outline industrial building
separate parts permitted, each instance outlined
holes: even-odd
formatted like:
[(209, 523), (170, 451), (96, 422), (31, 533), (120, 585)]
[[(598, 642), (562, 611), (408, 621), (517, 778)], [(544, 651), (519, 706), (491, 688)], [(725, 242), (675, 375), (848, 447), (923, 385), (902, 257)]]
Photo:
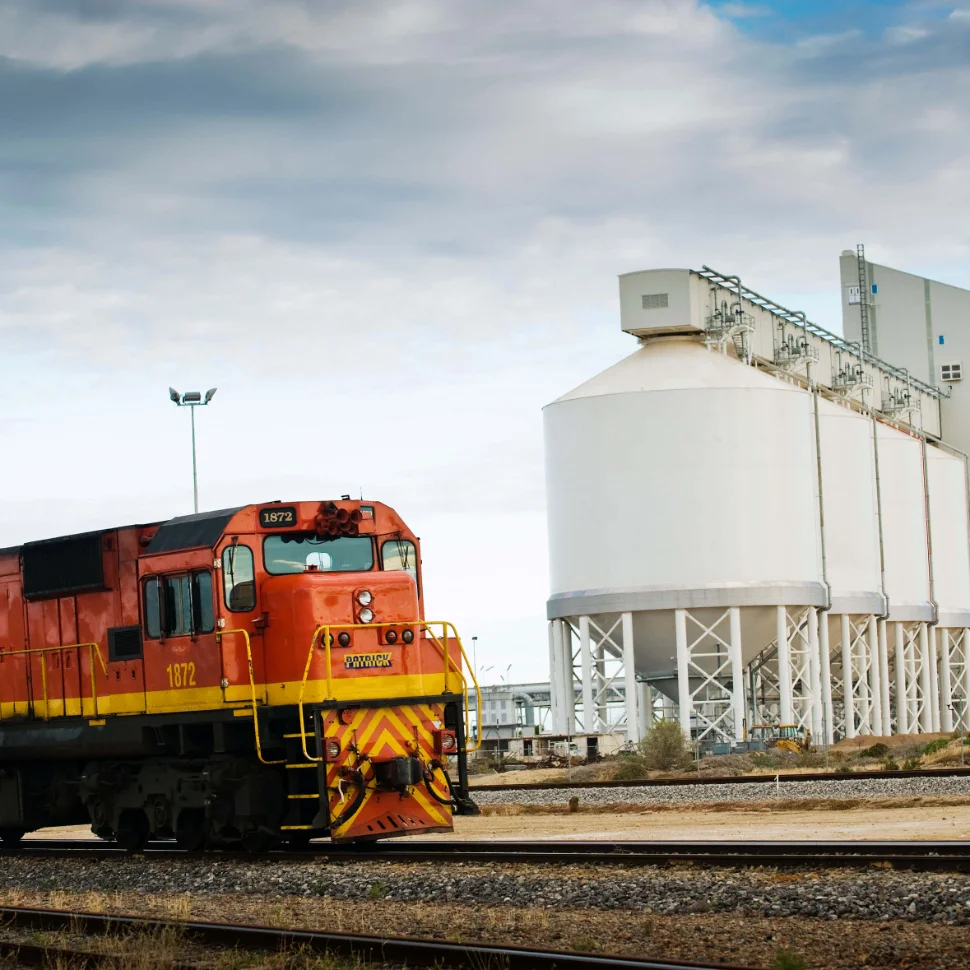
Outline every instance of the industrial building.
[[(624, 732), (634, 741), (642, 734), (655, 690), (674, 701), (684, 732), (706, 742), (741, 740), (760, 727), (819, 739), (969, 728), (970, 526), (966, 456), (958, 449), (967, 427), (954, 417), (953, 364), (961, 365), (955, 291), (922, 287), (921, 343), (913, 336), (912, 308), (896, 312), (883, 305), (898, 282), (854, 253), (856, 280), (865, 279), (861, 304), (852, 303), (850, 259), (842, 258), (847, 337), (838, 336), (715, 269), (642, 271), (620, 277), (620, 326), (639, 343), (635, 352), (544, 408), (551, 589), (548, 607), (553, 731)], [(624, 683), (624, 710), (612, 723), (606, 699), (615, 683)], [(581, 683), (581, 714), (572, 688)]]

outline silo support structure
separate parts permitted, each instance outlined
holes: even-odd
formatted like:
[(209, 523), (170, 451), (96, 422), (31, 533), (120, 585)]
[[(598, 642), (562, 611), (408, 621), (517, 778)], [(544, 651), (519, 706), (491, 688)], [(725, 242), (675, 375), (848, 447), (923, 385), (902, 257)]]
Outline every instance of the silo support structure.
[(936, 626), (928, 626), (929, 660), (929, 683), (931, 706), (931, 715), (932, 731), (941, 732), (940, 698), (939, 654), (938, 645), (938, 631)]
[(779, 605), (776, 609), (776, 635), (778, 666), (779, 698), (779, 712), (780, 724), (782, 728), (794, 726), (793, 700), (793, 687), (791, 673), (791, 654), (788, 630), (788, 616), (786, 607)]
[(742, 654), (740, 609), (735, 606), (723, 611), (712, 624), (699, 619), (686, 609), (674, 610), (679, 707), (681, 727), (687, 737), (693, 736), (698, 741), (709, 738), (725, 741), (743, 740), (745, 735), (746, 706)]
[(944, 708), (951, 716), (943, 730), (949, 730), (970, 731), (970, 667), (967, 662), (967, 648), (970, 643), (970, 636), (965, 628), (942, 628), (940, 632), (941, 642), (941, 680), (943, 684), (943, 698)]

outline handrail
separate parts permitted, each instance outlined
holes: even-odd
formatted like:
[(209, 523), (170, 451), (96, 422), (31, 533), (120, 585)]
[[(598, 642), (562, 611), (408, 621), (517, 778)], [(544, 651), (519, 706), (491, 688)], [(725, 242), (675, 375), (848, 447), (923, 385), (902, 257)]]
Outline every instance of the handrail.
[[(81, 643), (33, 648), (16, 651), (0, 651), (0, 660), (10, 657), (73, 650), (78, 651), (78, 668), (80, 673), (80, 649), (88, 648), (91, 682), (91, 697), (93, 708), (93, 717), (97, 718), (99, 713), (94, 660), (95, 654), (106, 677), (107, 671), (104, 659), (97, 641)], [(47, 683), (46, 664), (41, 663), (41, 679), (42, 683), (45, 721), (50, 719)], [(79, 680), (79, 699), (81, 706), (81, 714), (83, 717), (83, 695), (80, 690)], [(32, 701), (28, 698), (28, 709)], [(66, 704), (66, 697), (62, 702)]]
[(255, 741), (257, 757), (263, 764), (270, 765), (285, 763), (285, 759), (273, 760), (266, 760), (263, 756), (261, 746), (257, 707), (257, 699), (250, 637), (247, 630), (238, 628), (220, 631), (216, 636), (216, 641), (221, 645), (223, 636), (234, 634), (242, 634), (246, 645), (247, 660), (252, 701), (252, 710), (254, 726)]
[[(478, 702), (479, 736), (476, 747), (471, 749), (467, 748), (468, 730), (470, 725), (468, 709), (468, 688), (466, 679), (460, 667), (450, 658), (448, 630), (452, 630), (462, 656), (467, 664), (468, 659), (455, 627), (448, 621), (409, 620), (364, 624), (345, 623), (341, 624), (322, 624), (315, 629), (312, 635), (297, 702), (302, 751), (306, 760), (321, 763), (325, 758), (311, 756), (307, 747), (303, 701), (307, 682), (318, 638), (322, 633), (326, 667), (326, 696), (329, 701), (333, 699), (333, 685), (331, 643), (333, 639), (331, 631), (344, 630), (378, 629), (392, 627), (421, 628), (442, 651), (444, 662), (444, 693), (448, 693), (448, 684), (451, 668), (457, 673), (461, 681), (465, 712), (466, 732), (466, 750), (476, 750), (481, 744), (481, 692), (473, 671), (473, 680), (475, 684)], [(443, 646), (430, 629), (432, 625), (442, 627)]]

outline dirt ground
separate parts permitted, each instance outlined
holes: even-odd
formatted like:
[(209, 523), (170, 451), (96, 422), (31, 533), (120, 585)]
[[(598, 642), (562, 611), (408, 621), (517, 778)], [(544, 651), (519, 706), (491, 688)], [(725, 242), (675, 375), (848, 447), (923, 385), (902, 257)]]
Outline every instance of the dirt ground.
[[(823, 800), (809, 810), (781, 809), (775, 802), (750, 803), (741, 810), (713, 810), (680, 805), (662, 810), (535, 815), (521, 814), (455, 818), (455, 838), (460, 840), (611, 839), (640, 840), (909, 840), (970, 840), (970, 799), (952, 798), (925, 799), (929, 803), (888, 808), (875, 799), (859, 807), (829, 807)], [(88, 827), (49, 828), (32, 834), (31, 838), (72, 839), (94, 838)], [(439, 834), (428, 838), (441, 839)]]

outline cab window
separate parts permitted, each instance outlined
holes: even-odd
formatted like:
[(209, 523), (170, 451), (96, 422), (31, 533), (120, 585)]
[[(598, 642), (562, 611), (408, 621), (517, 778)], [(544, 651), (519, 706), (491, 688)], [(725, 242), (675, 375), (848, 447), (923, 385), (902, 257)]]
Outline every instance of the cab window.
[(418, 582), (418, 568), (417, 555), (414, 543), (409, 540), (393, 539), (384, 542), (381, 548), (382, 568), (386, 571), (406, 571)]
[(189, 574), (151, 578), (144, 585), (144, 615), (146, 635), (151, 639), (185, 636), (214, 632), (214, 614), (212, 596), (212, 577), (208, 571), (200, 571)]
[(374, 554), (371, 539), (365, 536), (320, 537), (309, 532), (266, 536), (263, 547), (264, 565), (267, 572), (273, 575), (283, 575), (305, 572), (308, 566), (327, 572), (351, 572), (370, 571), (374, 564)]
[(251, 549), (247, 545), (235, 544), (226, 547), (222, 555), (222, 568), (224, 587), (225, 606), (232, 612), (250, 612), (256, 607), (256, 596), (254, 572), (254, 557)]

